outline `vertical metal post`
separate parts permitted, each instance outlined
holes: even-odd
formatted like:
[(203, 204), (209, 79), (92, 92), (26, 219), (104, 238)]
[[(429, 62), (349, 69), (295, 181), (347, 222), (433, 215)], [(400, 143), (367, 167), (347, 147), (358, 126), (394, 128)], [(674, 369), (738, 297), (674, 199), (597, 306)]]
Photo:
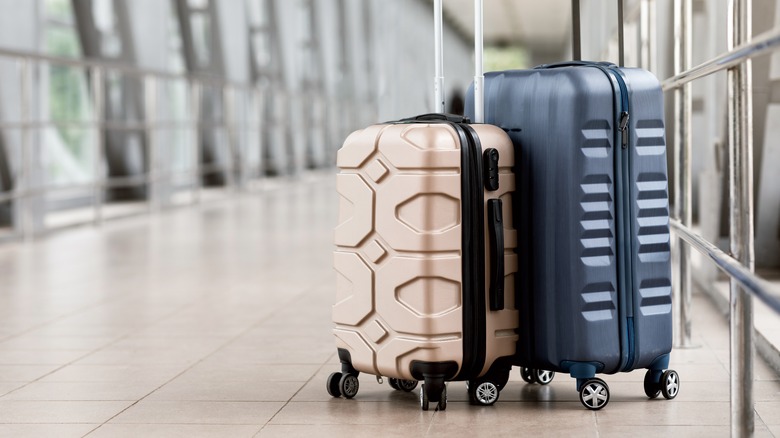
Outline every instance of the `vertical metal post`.
[(98, 67), (93, 67), (90, 74), (91, 78), (94, 132), (95, 139), (94, 143), (93, 170), (94, 174), (93, 197), (93, 201), (94, 215), (93, 219), (94, 225), (98, 225), (102, 222), (103, 218), (102, 210), (104, 183), (102, 172), (103, 168), (104, 146), (104, 75), (102, 69)]
[(479, 123), (483, 123), (485, 110), (484, 97), (483, 51), (483, 0), (474, 0), (475, 25), (474, 36), (475, 58), (474, 96), (474, 102), (475, 118), (474, 122)]
[[(264, 148), (267, 147), (264, 140), (268, 137), (263, 134), (263, 130), (268, 128), (266, 125), (264, 115), (265, 100), (267, 87), (262, 85), (256, 87), (254, 90), (256, 109), (256, 114), (253, 119), (255, 124), (256, 130), (255, 134), (259, 139), (257, 152), (258, 156), (257, 167), (252, 172), (254, 177), (262, 180), (265, 175), (264, 171), (265, 167), (264, 158), (265, 160)], [(329, 136), (328, 143), (332, 141)]]
[(222, 101), (222, 124), (225, 131), (225, 148), (227, 156), (227, 165), (225, 171), (228, 192), (233, 191), (237, 191), (240, 177), (238, 174), (239, 170), (238, 166), (240, 158), (236, 136), (236, 122), (233, 92), (229, 85), (222, 85), (222, 91), (221, 95)]
[(640, 53), (639, 65), (641, 68), (649, 70), (650, 59), (650, 17), (649, 6), (650, 0), (640, 0), (639, 36), (639, 55)]
[(145, 76), (143, 80), (144, 88), (145, 116), (145, 121), (148, 158), (148, 168), (146, 173), (147, 195), (148, 208), (150, 212), (159, 208), (159, 183), (158, 154), (156, 138), (157, 86), (155, 77), (151, 76)]
[(572, 60), (581, 60), (582, 57), (581, 52), (581, 35), (580, 4), (579, 0), (572, 0)]
[(191, 110), (189, 114), (191, 118), (192, 146), (193, 186), (193, 203), (197, 203), (201, 202), (202, 194), (202, 178), (203, 178), (201, 166), (201, 148), (200, 125), (201, 89), (200, 84), (192, 78), (189, 83), (189, 98)]
[(22, 58), (19, 65), (20, 81), (20, 96), (21, 144), (21, 163), (19, 181), (17, 185), (21, 188), (16, 199), (16, 208), (20, 209), (16, 216), (20, 222), (21, 233), (24, 240), (31, 240), (34, 234), (33, 201), (34, 203), (33, 164), (34, 156), (30, 139), (32, 125), (31, 104), (32, 100), (30, 59)]
[[(753, 191), (752, 126), (752, 104), (751, 59), (728, 70), (729, 176), (730, 251), (732, 255), (750, 270), (754, 271), (754, 224)], [(753, 384), (753, 322), (752, 297), (732, 278), (730, 284), (730, 371), (731, 436), (738, 437), (752, 436), (754, 431)], [(728, 50), (749, 41), (751, 34), (751, 2), (747, 0), (729, 0)]]
[[(674, 140), (674, 161), (675, 191), (674, 214), (684, 225), (690, 227), (692, 220), (691, 196), (692, 192), (691, 179), (691, 123), (692, 105), (691, 82), (675, 89), (675, 99), (674, 110), (676, 129)], [(674, 295), (677, 314), (676, 347), (692, 348), (691, 331), (691, 297), (690, 248), (679, 236), (677, 242), (677, 289)], [(675, 70), (677, 74), (691, 68), (692, 26), (692, 0), (675, 0)]]
[(648, 0), (648, 65), (646, 69), (652, 72), (656, 73), (656, 64), (657, 54), (656, 50), (657, 42), (656, 36), (657, 34), (656, 7), (656, 0)]
[(443, 70), (443, 23), (442, 0), (434, 0), (434, 46), (435, 60), (434, 65), (435, 69), (434, 86), (434, 112), (445, 113), (445, 108), (444, 93), (443, 89), (444, 85)]

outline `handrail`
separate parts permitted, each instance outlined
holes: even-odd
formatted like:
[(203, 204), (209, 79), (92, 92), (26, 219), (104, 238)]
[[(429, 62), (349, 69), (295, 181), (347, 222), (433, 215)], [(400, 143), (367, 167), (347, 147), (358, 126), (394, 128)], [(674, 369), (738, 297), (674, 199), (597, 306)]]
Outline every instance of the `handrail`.
[(222, 86), (232, 86), (242, 88), (257, 88), (254, 84), (249, 82), (231, 81), (216, 75), (201, 73), (176, 73), (160, 70), (142, 68), (123, 63), (113, 61), (99, 60), (92, 58), (84, 58), (78, 59), (66, 57), (49, 55), (5, 48), (0, 48), (0, 57), (23, 59), (60, 65), (85, 68), (100, 68), (138, 76), (153, 76), (166, 79), (195, 80), (200, 82)]
[(776, 313), (780, 315), (780, 291), (769, 282), (756, 275), (731, 256), (677, 220), (672, 218), (670, 224), (673, 230), (688, 243), (702, 253), (708, 256), (731, 278), (735, 279), (747, 290), (762, 301)]
[(748, 42), (737, 47), (695, 67), (674, 76), (663, 81), (661, 85), (664, 90), (669, 90), (678, 88), (694, 80), (729, 68), (737, 65), (749, 59), (780, 49), (780, 28), (776, 28), (755, 37)]

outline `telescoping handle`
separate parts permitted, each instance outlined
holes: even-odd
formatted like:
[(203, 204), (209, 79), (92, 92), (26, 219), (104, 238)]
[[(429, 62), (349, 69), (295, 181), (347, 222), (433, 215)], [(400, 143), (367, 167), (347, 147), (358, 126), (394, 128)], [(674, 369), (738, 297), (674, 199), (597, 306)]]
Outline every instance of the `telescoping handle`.
[[(577, 61), (582, 60), (581, 49), (581, 28), (580, 23), (581, 19), (580, 15), (580, 0), (572, 0), (572, 49), (573, 59)], [(618, 43), (619, 61), (618, 63), (621, 67), (625, 65), (624, 52), (624, 29), (623, 8), (624, 0), (617, 0), (618, 8)]]
[[(484, 123), (484, 84), (483, 61), (483, 0), (475, 0), (474, 4), (475, 20), (475, 72), (474, 83), (475, 123)], [(434, 39), (435, 65), (434, 88), (434, 113), (445, 113), (445, 108), (443, 68), (443, 15), (442, 6), (443, 0), (434, 0)]]

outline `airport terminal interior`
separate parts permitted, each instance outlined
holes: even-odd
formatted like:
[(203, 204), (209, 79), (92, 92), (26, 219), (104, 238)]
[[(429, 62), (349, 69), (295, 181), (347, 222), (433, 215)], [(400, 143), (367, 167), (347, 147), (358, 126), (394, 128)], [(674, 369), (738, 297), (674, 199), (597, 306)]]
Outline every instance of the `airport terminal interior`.
[[(609, 405), (598, 411), (584, 408), (572, 377), (559, 372), (552, 381), (528, 383), (516, 366), (494, 406), (471, 404), (465, 381), (447, 383), (447, 409), (420, 410), (420, 390), (393, 390), (388, 379), (361, 372), (355, 398), (331, 397), (325, 386), (330, 373), (340, 371), (331, 308), (337, 300), (334, 231), (340, 221), (336, 156), (347, 135), (368, 125), (434, 112), (434, 1), (419, 0), (0, 0), (0, 437), (153, 437), (562, 436), (780, 437), (780, 135), (780, 2), (773, 0), (624, 0), (620, 9), (616, 0), (488, 0), (484, 2), (484, 71), (523, 69), (573, 58), (573, 4), (579, 4), (582, 59), (617, 62), (622, 33), (625, 66), (650, 70), (663, 87), (669, 182), (674, 346), (670, 365), (679, 375), (679, 395), (670, 400), (645, 396), (645, 369), (601, 376), (610, 387)], [(474, 0), (443, 0), (443, 93), (446, 111), (461, 115), (474, 74)]]

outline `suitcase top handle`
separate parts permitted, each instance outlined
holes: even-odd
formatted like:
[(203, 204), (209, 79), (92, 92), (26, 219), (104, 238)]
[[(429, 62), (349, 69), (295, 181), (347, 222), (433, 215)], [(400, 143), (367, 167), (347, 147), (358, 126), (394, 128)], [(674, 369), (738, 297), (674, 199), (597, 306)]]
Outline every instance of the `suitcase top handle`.
[(555, 63), (538, 65), (533, 69), (548, 69), (566, 67), (589, 66), (593, 65), (600, 66), (608, 68), (616, 67), (615, 63), (600, 61), (602, 62), (584, 61), (578, 61), (566, 61)]
[[(474, 95), (475, 111), (475, 123), (484, 123), (484, 83), (483, 60), (483, 0), (474, 0), (475, 22), (474, 37), (475, 57)], [(435, 66), (434, 89), (434, 113), (445, 113), (445, 102), (443, 80), (443, 17), (442, 6), (443, 0), (434, 0), (434, 40)]]
[[(572, 51), (573, 59), (579, 62), (582, 58), (581, 51), (580, 0), (572, 0)], [(617, 0), (618, 6), (618, 46), (619, 58), (618, 65), (621, 67), (625, 65), (624, 53), (624, 37), (623, 8), (624, 0)]]

